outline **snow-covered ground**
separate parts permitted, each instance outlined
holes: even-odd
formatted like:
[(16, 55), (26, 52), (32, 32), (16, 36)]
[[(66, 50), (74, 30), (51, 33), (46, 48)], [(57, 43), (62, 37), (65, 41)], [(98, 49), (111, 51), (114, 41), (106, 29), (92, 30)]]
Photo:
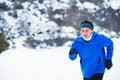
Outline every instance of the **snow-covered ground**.
[[(70, 47), (65, 46), (59, 47), (53, 47), (49, 49), (39, 49), (39, 50), (24, 48), (26, 47), (21, 46), (21, 41), (17, 40), (17, 45), (16, 49), (10, 49), (5, 51), (1, 54), (0, 55), (0, 80), (82, 80), (82, 75), (79, 63), (79, 58), (78, 58), (74, 61), (69, 60), (68, 56), (68, 52)], [(107, 69), (104, 76), (104, 80), (120, 80), (120, 39), (113, 39), (115, 48), (113, 58), (113, 68), (108, 71)], [(22, 11), (18, 11), (18, 14), (20, 14), (20, 19), (23, 19), (24, 22), (25, 15), (29, 20), (33, 20), (33, 18), (35, 22), (31, 21), (29, 22), (32, 22), (35, 28), (30, 29), (33, 30), (35, 30), (39, 28), (40, 27), (36, 25), (41, 25), (41, 24), (47, 27), (47, 26), (52, 23), (43, 23), (48, 21), (46, 17), (48, 15), (42, 15), (35, 10), (37, 9), (33, 9), (31, 8), (35, 6), (33, 4), (30, 8), (32, 12), (26, 12), (26, 14), (23, 14)], [(112, 6), (111, 7), (116, 10), (120, 8), (120, 0), (108, 0), (105, 0), (105, 3), (106, 7)], [(52, 1), (52, 5), (49, 1), (46, 0), (45, 5), (46, 3), (48, 7), (51, 5), (55, 6), (53, 10), (63, 8), (64, 6), (64, 9), (69, 8), (68, 4), (58, 4), (56, 1), (57, 0), (49, 0)], [(12, 26), (16, 26), (16, 19), (14, 19), (7, 15), (9, 13), (5, 12), (4, 14), (5, 18), (11, 27)], [(85, 8), (90, 8), (94, 10), (94, 8), (98, 9), (96, 5), (92, 4), (91, 5), (93, 6), (88, 5), (88, 3), (84, 3), (84, 5), (80, 4), (82, 3), (77, 3), (77, 6), (81, 8), (85, 5)], [(39, 18), (29, 14), (33, 14), (34, 12), (42, 19), (43, 17), (43, 22), (41, 21), (40, 23)], [(4, 1), (9, 5), (11, 5), (10, 1), (6, 0), (1, 0), (1, 2), (5, 2)], [(13, 29), (12, 27), (11, 33), (13, 33), (17, 34), (15, 27)], [(42, 4), (39, 8), (41, 9), (42, 8), (46, 10), (46, 7), (43, 5)], [(27, 9), (27, 5), (29, 5), (29, 3), (24, 3), (25, 10)], [(70, 3), (66, 1), (70, 1), (71, 0), (63, 0), (61, 1), (65, 1), (67, 2), (65, 3)], [(68, 27), (67, 28), (67, 30), (70, 30)], [(77, 2), (79, 1), (77, 0), (76, 0)], [(110, 1), (110, 5), (109, 2), (109, 1)], [(22, 13), (22, 17), (21, 15)], [(44, 31), (43, 29), (42, 31)], [(59, 5), (56, 5), (57, 4)], [(46, 24), (48, 25), (45, 25)], [(33, 32), (34, 34), (34, 31)], [(70, 34), (69, 35), (70, 37)]]
[[(10, 49), (6, 51), (5, 51), (1, 54), (0, 55), (0, 80), (82, 80), (82, 76), (81, 71), (79, 64), (79, 59), (78, 57), (75, 61), (71, 61), (68, 57), (68, 52), (70, 47), (65, 46), (59, 47), (53, 47), (49, 49), (43, 49), (37, 50), (25, 48), (21, 46), (20, 45), (20, 41), (18, 41), (19, 45), (16, 49)], [(113, 61), (113, 65), (112, 69), (108, 70), (106, 70), (106, 72), (104, 76), (104, 80), (119, 80), (120, 78), (120, 62), (119, 64), (120, 58), (120, 46), (119, 48), (120, 43), (119, 39), (113, 39), (114, 43), (115, 50), (114, 51)]]

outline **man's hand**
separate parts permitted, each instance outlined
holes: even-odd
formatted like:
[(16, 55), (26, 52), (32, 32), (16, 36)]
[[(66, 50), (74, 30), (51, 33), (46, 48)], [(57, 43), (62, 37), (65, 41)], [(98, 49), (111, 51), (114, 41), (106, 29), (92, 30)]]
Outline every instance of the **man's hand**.
[(69, 53), (71, 55), (77, 54), (77, 53), (75, 49), (71, 49)]
[(105, 60), (105, 65), (108, 70), (113, 66), (112, 61), (110, 60)]

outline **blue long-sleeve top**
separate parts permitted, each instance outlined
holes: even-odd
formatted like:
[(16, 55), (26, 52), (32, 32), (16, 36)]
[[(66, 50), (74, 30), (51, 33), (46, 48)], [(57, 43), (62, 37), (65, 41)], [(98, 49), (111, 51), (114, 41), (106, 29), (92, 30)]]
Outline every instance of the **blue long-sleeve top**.
[(113, 52), (113, 41), (109, 38), (101, 34), (99, 34), (93, 31), (91, 40), (87, 41), (86, 41), (80, 36), (77, 37), (74, 41), (70, 49), (71, 51), (71, 49), (75, 49), (76, 50), (76, 54), (72, 55), (69, 54), (69, 58), (72, 60), (74, 60), (77, 58), (77, 54), (80, 58), (80, 64), (82, 72), (84, 77), (88, 78), (97, 73), (104, 73), (105, 71), (105, 61), (106, 59), (111, 60), (112, 60)]

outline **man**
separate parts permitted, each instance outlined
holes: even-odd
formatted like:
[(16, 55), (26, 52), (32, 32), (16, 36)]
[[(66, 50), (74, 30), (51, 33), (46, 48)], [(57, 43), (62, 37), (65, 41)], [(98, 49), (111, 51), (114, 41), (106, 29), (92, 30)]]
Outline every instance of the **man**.
[[(113, 41), (109, 38), (101, 34), (99, 34), (94, 31), (93, 32), (94, 27), (92, 22), (85, 20), (87, 21), (83, 21), (80, 25), (80, 29), (81, 27), (80, 31), (81, 35), (76, 38), (73, 43), (69, 52), (69, 57), (71, 60), (75, 60), (77, 58), (77, 54), (80, 58), (80, 64), (83, 76), (84, 79), (82, 80), (102, 80), (103, 78), (103, 76), (105, 72), (105, 68), (109, 69), (108, 70), (112, 67), (113, 63), (112, 65), (113, 48)], [(105, 50), (106, 47), (106, 52)]]

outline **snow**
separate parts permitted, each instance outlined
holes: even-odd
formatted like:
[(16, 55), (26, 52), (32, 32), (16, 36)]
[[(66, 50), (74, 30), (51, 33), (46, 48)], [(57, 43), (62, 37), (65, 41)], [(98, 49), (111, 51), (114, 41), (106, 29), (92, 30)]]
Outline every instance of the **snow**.
[[(75, 61), (71, 61), (68, 57), (68, 52), (70, 47), (66, 46), (58, 47), (54, 47), (46, 49), (40, 49), (38, 50), (26, 48), (21, 45), (22, 43), (21, 38), (18, 40), (16, 40), (17, 46), (15, 49), (11, 49), (7, 50), (0, 54), (0, 76), (1, 74), (0, 80), (82, 80), (82, 75), (79, 63), (79, 56)], [(120, 53), (120, 49), (119, 45), (120, 45), (119, 39), (113, 39), (115, 50), (114, 49), (113, 62), (113, 67), (108, 71), (107, 69), (104, 76), (104, 80), (119, 80), (120, 78), (119, 73), (120, 75), (120, 67), (119, 62), (120, 60), (119, 55), (120, 57), (119, 51)]]
[[(89, 2), (85, 2), (84, 1), (83, 6), (88, 9), (94, 9), (92, 10), (97, 9), (98, 11), (99, 7), (93, 3)], [(88, 7), (88, 5), (89, 5), (89, 6)]]
[[(75, 28), (74, 28), (70, 26), (66, 27), (67, 26), (63, 26), (61, 29), (61, 36), (63, 37), (76, 38), (77, 36), (77, 34)], [(69, 34), (69, 35), (68, 36), (68, 34)]]
[[(14, 40), (16, 44), (16, 48), (7, 50), (0, 54), (0, 80), (82, 80), (82, 75), (79, 63), (79, 59), (78, 57), (75, 61), (71, 61), (68, 57), (68, 52), (70, 47), (69, 47), (72, 42), (68, 42), (63, 46), (59, 47), (55, 47), (44, 49), (31, 49), (23, 47), (21, 44), (23, 44), (22, 41), (24, 38), (23, 39), (19, 38), (19, 39)], [(34, 33), (34, 34), (38, 35), (36, 38), (42, 37), (35, 32), (41, 27), (38, 25), (42, 25), (43, 27), (52, 25), (51, 26), (56, 29), (53, 25), (58, 26), (55, 24), (50, 22), (46, 22), (48, 21), (47, 17), (48, 17), (47, 13), (46, 15), (42, 15), (35, 9), (32, 8), (36, 5), (31, 5), (32, 6), (28, 8), (33, 12), (27, 11), (28, 5), (31, 6), (29, 5), (31, 4), (26, 2), (26, 3), (23, 4), (25, 13), (23, 15), (22, 12), (23, 11), (18, 11), (18, 14), (21, 14), (20, 17), (21, 15), (20, 19), (24, 21), (27, 18), (25, 17), (30, 17), (30, 22), (35, 22), (31, 25), (34, 27), (29, 28), (33, 30), (30, 34)], [(120, 53), (120, 46), (119, 48), (120, 43), (119, 39), (113, 39), (115, 48), (113, 58), (113, 68), (108, 71), (107, 69), (104, 76), (104, 80), (119, 80), (120, 78), (120, 64), (119, 66), (120, 57), (119, 51)], [(55, 0), (46, 0), (44, 3), (44, 5), (41, 4), (37, 7), (40, 9), (45, 9), (46, 11), (46, 7), (53, 6), (53, 11), (57, 9), (63, 9), (70, 8), (69, 4), (69, 0), (61, 0), (61, 3), (59, 3)], [(99, 8), (98, 6), (92, 3), (85, 2), (84, 4), (80, 3), (79, 0), (75, 0), (79, 3), (75, 4), (81, 9), (86, 8), (92, 10), (90, 11), (94, 11), (94, 9), (98, 10)], [(6, 14), (9, 14), (6, 12), (5, 11), (3, 15), (7, 21), (8, 23), (9, 21), (9, 26), (15, 26), (16, 24), (16, 19), (14, 19)], [(120, 0), (110, 0), (110, 6), (115, 10), (120, 8)], [(63, 28), (63, 32), (69, 34), (68, 36), (74, 37), (75, 36), (71, 34), (75, 34), (73, 30), (75, 30), (68, 27), (66, 30), (64, 26)], [(12, 7), (14, 7), (12, 5), (13, 3), (9, 1), (5, 0), (1, 0), (1, 2), (7, 2), (5, 3)], [(114, 32), (113, 32), (108, 35), (108, 33), (101, 32), (108, 36), (114, 34)], [(58, 16), (57, 13), (55, 17), (61, 17), (60, 15)], [(32, 16), (35, 12), (37, 16)], [(15, 29), (11, 32), (16, 33)], [(40, 17), (41, 21), (40, 20), (36, 17)], [(63, 34), (61, 35), (65, 36), (67, 35)], [(17, 28), (17, 27), (18, 26), (14, 27)], [(43, 32), (45, 31), (43, 30), (42, 30)]]
[(113, 9), (116, 10), (120, 8), (120, 0), (110, 0), (110, 4)]
[[(0, 76), (1, 74), (0, 80), (59, 80), (57, 79), (64, 80), (73, 80), (75, 76), (78, 79), (80, 79), (79, 66), (79, 64), (72, 63), (69, 59), (67, 53), (68, 55), (68, 47), (63, 47), (47, 49), (36, 50), (24, 48), (25, 47), (18, 47), (15, 49), (8, 50), (4, 52), (0, 55)], [(78, 68), (78, 71), (77, 71), (73, 69), (76, 64), (76, 68)], [(72, 75), (72, 73), (75, 73), (76, 75)], [(77, 74), (79, 76), (76, 76)]]

